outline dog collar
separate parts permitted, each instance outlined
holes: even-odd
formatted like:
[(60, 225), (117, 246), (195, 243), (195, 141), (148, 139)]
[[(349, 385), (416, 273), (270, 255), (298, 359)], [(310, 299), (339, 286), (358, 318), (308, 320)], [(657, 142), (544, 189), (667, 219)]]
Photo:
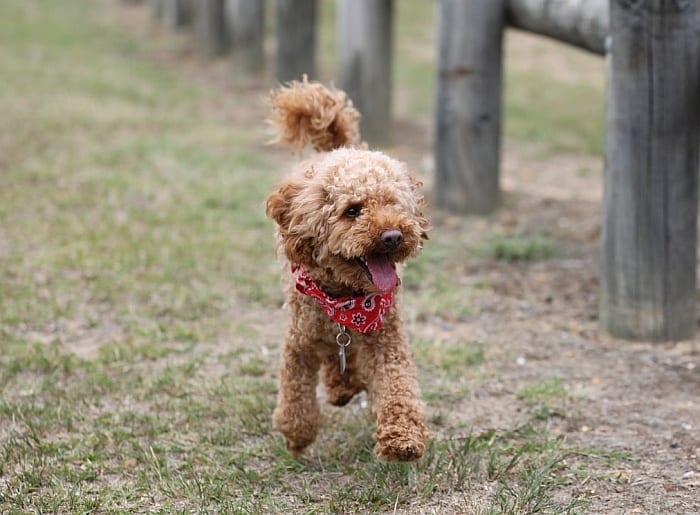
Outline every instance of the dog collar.
[(390, 308), (393, 302), (393, 291), (382, 294), (371, 294), (356, 296), (333, 297), (322, 291), (311, 277), (307, 269), (297, 264), (291, 264), (292, 273), (297, 273), (295, 289), (305, 295), (311, 296), (317, 300), (324, 311), (332, 320), (345, 327), (365, 333), (381, 329), (383, 325), (383, 317)]

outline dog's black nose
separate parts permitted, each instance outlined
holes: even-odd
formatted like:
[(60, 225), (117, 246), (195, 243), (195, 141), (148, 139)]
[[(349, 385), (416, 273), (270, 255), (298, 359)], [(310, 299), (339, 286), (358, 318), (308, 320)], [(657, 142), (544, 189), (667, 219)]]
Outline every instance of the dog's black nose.
[(380, 238), (385, 247), (392, 249), (398, 247), (401, 242), (403, 238), (402, 232), (396, 229), (390, 229), (392, 230), (387, 230), (381, 233)]

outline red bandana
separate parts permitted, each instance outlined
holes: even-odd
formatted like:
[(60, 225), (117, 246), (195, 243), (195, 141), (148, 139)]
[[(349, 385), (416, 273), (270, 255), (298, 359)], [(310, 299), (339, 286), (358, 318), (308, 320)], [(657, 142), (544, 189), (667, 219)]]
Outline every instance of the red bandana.
[(350, 329), (365, 333), (381, 329), (383, 325), (383, 317), (392, 305), (393, 299), (393, 292), (382, 294), (370, 294), (358, 296), (331, 297), (320, 289), (310, 276), (308, 270), (298, 264), (292, 264), (292, 273), (299, 271), (296, 282), (296, 288), (300, 293), (311, 296), (317, 300), (326, 314), (334, 321)]

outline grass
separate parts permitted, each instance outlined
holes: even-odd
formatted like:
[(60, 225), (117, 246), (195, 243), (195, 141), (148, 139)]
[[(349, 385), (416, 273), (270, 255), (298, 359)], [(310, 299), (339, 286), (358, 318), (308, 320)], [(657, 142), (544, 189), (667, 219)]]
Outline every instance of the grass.
[[(585, 501), (577, 497), (555, 501), (554, 492), (569, 478), (564, 459), (572, 450), (534, 417), (505, 430), (477, 433), (444, 417), (470, 387), (464, 372), (478, 382), (479, 368), (491, 359), (484, 343), (470, 340), (419, 339), (415, 348), (425, 390), (435, 402), (437, 432), (424, 460), (414, 466), (379, 463), (372, 456), (371, 431), (364, 412), (356, 404), (343, 411), (327, 409), (320, 439), (304, 458), (297, 462), (284, 449), (270, 422), (276, 394), (276, 357), (281, 296), (271, 240), (272, 225), (264, 219), (263, 201), (289, 157), (261, 150), (265, 137), (259, 91), (237, 90), (233, 96), (156, 64), (146, 41), (127, 35), (103, 13), (117, 3), (82, 0), (5, 0), (0, 25), (0, 251), (0, 513), (190, 513), (194, 512), (273, 513), (417, 512), (441, 509), (442, 503), (477, 513), (580, 512)], [(406, 278), (407, 288), (421, 289), (416, 298), (426, 311), (465, 316), (473, 309), (451, 274), (461, 265), (462, 241), (439, 236)], [(417, 62), (399, 66), (398, 76), (405, 85), (408, 111), (428, 112), (430, 79), (422, 56)], [(402, 4), (399, 14), (409, 36), (423, 42), (431, 37)], [(410, 53), (411, 43), (402, 42), (401, 53)], [(446, 386), (428, 381), (437, 376)]]
[(415, 340), (413, 344), (413, 351), (416, 358), (426, 367), (435, 367), (430, 373), (438, 373), (443, 372), (453, 379), (463, 374), (467, 368), (482, 364), (485, 358), (484, 345), (477, 342), (462, 342), (459, 338), (454, 341)]
[(568, 393), (560, 378), (556, 377), (551, 377), (544, 380), (525, 385), (517, 394), (517, 397), (525, 402), (530, 407), (530, 411), (536, 419), (546, 420), (553, 416), (557, 416), (562, 417), (566, 416), (566, 402), (569, 398)]
[(549, 259), (557, 255), (559, 251), (555, 242), (548, 238), (536, 236), (495, 236), (487, 241), (480, 252), (488, 257), (509, 262), (529, 262)]
[(561, 379), (557, 377), (552, 377), (545, 380), (527, 385), (518, 392), (518, 398), (522, 399), (528, 402), (533, 403), (562, 398), (566, 397), (567, 393), (565, 388), (562, 383)]
[(603, 154), (603, 139), (604, 107), (600, 88), (589, 84), (553, 83), (549, 75), (529, 72), (515, 71), (505, 74), (505, 134), (510, 138), (535, 142), (542, 144), (548, 153), (565, 152), (584, 152), (590, 154)]

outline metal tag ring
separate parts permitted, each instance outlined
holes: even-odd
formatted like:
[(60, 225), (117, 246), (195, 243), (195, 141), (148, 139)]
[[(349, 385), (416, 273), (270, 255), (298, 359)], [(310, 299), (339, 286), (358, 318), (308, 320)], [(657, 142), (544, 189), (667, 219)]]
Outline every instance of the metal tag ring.
[[(336, 342), (339, 346), (343, 347), (347, 347), (351, 342), (351, 335), (346, 332), (339, 332), (336, 336)], [(344, 337), (344, 342), (343, 340)]]

